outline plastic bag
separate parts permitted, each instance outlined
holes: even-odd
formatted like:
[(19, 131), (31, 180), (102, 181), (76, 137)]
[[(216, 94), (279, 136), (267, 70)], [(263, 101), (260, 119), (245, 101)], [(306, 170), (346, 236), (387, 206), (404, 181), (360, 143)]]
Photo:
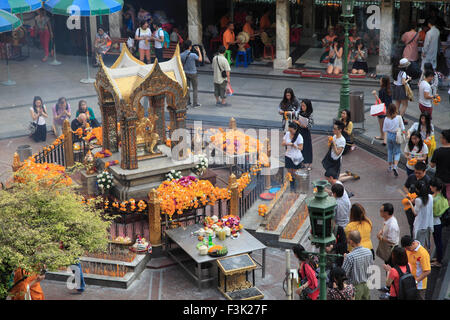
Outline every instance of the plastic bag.
[(232, 96), (234, 93), (233, 87), (232, 89), (230, 82), (229, 84), (228, 82), (226, 89), (226, 95), (228, 96)]

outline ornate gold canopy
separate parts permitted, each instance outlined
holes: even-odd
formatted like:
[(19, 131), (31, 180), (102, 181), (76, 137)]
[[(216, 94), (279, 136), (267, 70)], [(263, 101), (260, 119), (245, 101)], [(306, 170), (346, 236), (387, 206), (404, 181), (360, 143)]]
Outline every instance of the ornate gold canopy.
[[(103, 140), (103, 148), (117, 152), (121, 143), (121, 167), (125, 169), (136, 169), (138, 165), (137, 146), (142, 139), (152, 138), (153, 143), (147, 140), (147, 149), (152, 151), (157, 139), (161, 143), (166, 143), (165, 107), (166, 103), (170, 116), (170, 130), (185, 128), (187, 97), (188, 87), (182, 64), (178, 45), (171, 60), (159, 63), (156, 59), (153, 64), (145, 64), (134, 57), (124, 44), (121, 54), (111, 67), (106, 67), (100, 57), (100, 67), (96, 77), (95, 87), (98, 95), (102, 116)], [(141, 101), (142, 97), (149, 97), (150, 107), (148, 116), (143, 115)], [(142, 127), (145, 123), (146, 132), (152, 127), (152, 132), (147, 132), (144, 138)], [(120, 125), (120, 136), (119, 131), (118, 121)]]

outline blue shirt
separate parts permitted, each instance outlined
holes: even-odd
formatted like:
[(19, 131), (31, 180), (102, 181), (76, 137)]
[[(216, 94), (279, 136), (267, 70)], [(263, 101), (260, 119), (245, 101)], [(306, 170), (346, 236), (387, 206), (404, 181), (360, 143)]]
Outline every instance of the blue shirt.
[(188, 50), (186, 50), (180, 55), (184, 70), (186, 74), (197, 74), (196, 61), (200, 60), (199, 59), (198, 55), (194, 53), (192, 53)]

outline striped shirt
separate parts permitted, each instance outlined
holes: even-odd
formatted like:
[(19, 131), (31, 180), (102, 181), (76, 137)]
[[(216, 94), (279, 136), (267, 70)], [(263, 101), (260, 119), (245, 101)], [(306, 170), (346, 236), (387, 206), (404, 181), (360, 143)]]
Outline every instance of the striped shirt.
[(366, 282), (368, 278), (368, 270), (369, 266), (373, 264), (373, 256), (371, 250), (360, 246), (353, 249), (350, 253), (345, 256), (342, 267), (345, 271), (349, 279), (353, 285)]

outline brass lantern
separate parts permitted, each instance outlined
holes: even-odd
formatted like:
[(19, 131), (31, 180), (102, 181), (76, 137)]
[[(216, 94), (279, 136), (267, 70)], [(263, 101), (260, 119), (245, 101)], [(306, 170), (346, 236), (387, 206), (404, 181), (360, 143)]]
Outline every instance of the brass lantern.
[(335, 215), (336, 200), (328, 195), (324, 190), (327, 185), (329, 185), (327, 181), (321, 180), (313, 182), (313, 184), (317, 191), (313, 197), (307, 199), (306, 202), (308, 209), (311, 227), (311, 243), (318, 245), (326, 245), (336, 240), (332, 229), (332, 220)]

